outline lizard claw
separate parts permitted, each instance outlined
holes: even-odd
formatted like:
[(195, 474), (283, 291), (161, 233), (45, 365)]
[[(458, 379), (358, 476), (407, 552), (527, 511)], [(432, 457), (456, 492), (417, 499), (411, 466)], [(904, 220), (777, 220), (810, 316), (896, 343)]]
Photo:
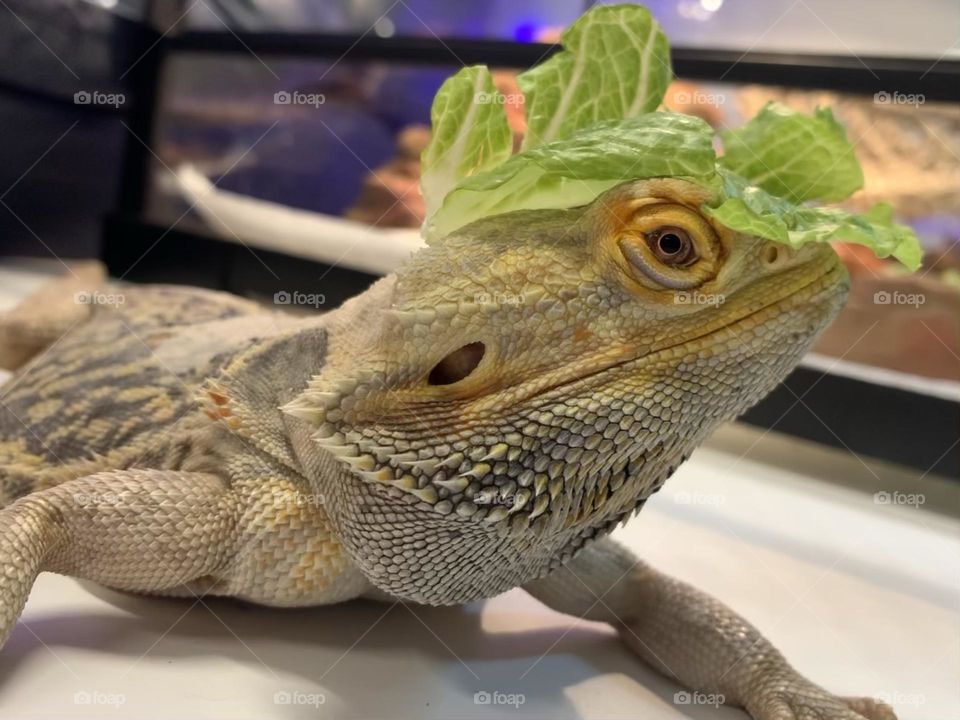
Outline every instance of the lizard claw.
[(755, 720), (897, 720), (895, 713), (890, 706), (878, 700), (865, 697), (838, 697), (814, 685), (805, 682), (801, 684), (788, 683), (762, 693), (755, 699), (747, 704), (747, 710)]
[(870, 720), (897, 720), (896, 714), (890, 705), (882, 701), (868, 697), (844, 697), (840, 699), (850, 708), (860, 715)]

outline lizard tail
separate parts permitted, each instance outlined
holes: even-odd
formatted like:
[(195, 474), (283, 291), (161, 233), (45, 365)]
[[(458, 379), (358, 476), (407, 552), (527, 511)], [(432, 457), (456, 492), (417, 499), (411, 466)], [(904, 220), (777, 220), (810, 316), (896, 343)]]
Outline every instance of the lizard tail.
[(0, 369), (16, 370), (54, 343), (66, 330), (89, 316), (93, 308), (89, 301), (90, 293), (102, 286), (106, 277), (105, 267), (95, 260), (69, 264), (67, 273), (46, 283), (11, 310), (0, 313)]

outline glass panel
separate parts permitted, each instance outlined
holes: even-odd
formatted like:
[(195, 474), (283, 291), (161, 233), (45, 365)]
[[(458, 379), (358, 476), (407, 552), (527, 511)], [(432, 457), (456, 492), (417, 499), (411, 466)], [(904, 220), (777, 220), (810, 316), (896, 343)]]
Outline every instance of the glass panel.
[[(960, 58), (956, 35), (960, 17), (960, 5), (954, 0), (926, 0), (921, 7), (897, 0), (806, 0), (800, 3), (793, 0), (646, 0), (645, 4), (663, 26), (673, 46), (842, 55), (881, 55), (905, 57)], [(501, 0), (438, 2), (434, 0), (326, 0), (320, 3), (313, 0), (211, 0), (193, 4), (186, 20), (193, 29), (263, 31), (316, 32), (359, 35), (481, 38), (553, 42), (561, 30), (594, 3), (587, 0)]]
[[(377, 225), (419, 227), (421, 211), (418, 156), (429, 137), (429, 107), (436, 89), (457, 67), (412, 65), (380, 62), (362, 63), (347, 61), (182, 55), (171, 59), (164, 81), (164, 101), (154, 140), (158, 161), (154, 162), (148, 206), (149, 219), (170, 224), (188, 208), (172, 171), (187, 163), (217, 183), (221, 189), (306, 210), (358, 219)], [(197, 219), (189, 212), (177, 226), (198, 230)]]
[(799, 2), (791, 0), (653, 0), (646, 3), (662, 26), (673, 47), (721, 48), (748, 51), (792, 52), (810, 54), (916, 57), (960, 57), (960, 48), (957, 44), (957, 29), (960, 24), (960, 5), (954, 0), (927, 0), (919, 5), (893, 0), (804, 0)]
[[(406, 241), (414, 244), (424, 209), (418, 193), (419, 153), (429, 139), (429, 107), (434, 92), (456, 66), (432, 66), (374, 61), (294, 60), (274, 57), (181, 55), (169, 63), (154, 145), (159, 160), (154, 163), (148, 207), (149, 220), (165, 225), (224, 235), (219, 218), (197, 212), (174, 171), (187, 166), (216, 183), (218, 190), (354, 222), (330, 226), (332, 234), (377, 226), (407, 229)], [(859, 211), (878, 201), (891, 202), (900, 221), (911, 224), (921, 236), (927, 254), (923, 270), (904, 277), (893, 262), (880, 261), (857, 246), (837, 246), (853, 277), (849, 306), (819, 341), (815, 351), (834, 358), (941, 379), (960, 380), (960, 325), (960, 248), (960, 114), (956, 105), (928, 102), (897, 93), (866, 97), (826, 92), (676, 81), (665, 98), (668, 108), (701, 116), (719, 130), (740, 125), (772, 98), (807, 112), (819, 105), (832, 107), (855, 145), (865, 171), (866, 185), (846, 205)], [(494, 77), (503, 95), (518, 97), (514, 71), (497, 70)], [(522, 105), (506, 106), (517, 139), (524, 131)], [(289, 252), (305, 252), (302, 244)]]
[(832, 357), (824, 367), (836, 372), (847, 362), (906, 372), (929, 378), (960, 380), (960, 239), (960, 109), (956, 104), (936, 103), (900, 93), (880, 93), (876, 96), (860, 96), (833, 92), (789, 90), (783, 88), (680, 82), (672, 84), (665, 103), (672, 109), (702, 117), (719, 130), (739, 126), (773, 99), (807, 113), (819, 106), (830, 107), (854, 144), (864, 172), (865, 186), (844, 204), (859, 212), (878, 202), (890, 202), (899, 221), (913, 226), (926, 250), (922, 270), (907, 276), (894, 262), (878, 260), (869, 250), (856, 245), (834, 244), (851, 275), (851, 292), (845, 309), (821, 337), (813, 351)]

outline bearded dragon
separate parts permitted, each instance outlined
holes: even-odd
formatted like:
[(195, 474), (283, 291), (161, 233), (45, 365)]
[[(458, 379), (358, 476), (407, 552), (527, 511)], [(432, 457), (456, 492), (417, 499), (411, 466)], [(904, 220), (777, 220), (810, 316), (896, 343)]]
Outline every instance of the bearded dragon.
[[(25, 363), (0, 392), (0, 640), (9, 637), (39, 572), (60, 573), (126, 591), (173, 596), (224, 595), (269, 606), (316, 606), (367, 597), (436, 605), (463, 604), (520, 586), (556, 610), (612, 624), (640, 658), (693, 690), (717, 693), (758, 720), (894, 718), (888, 706), (870, 699), (837, 697), (798, 674), (760, 632), (720, 602), (648, 565), (606, 536), (636, 512), (711, 432), (758, 401), (787, 375), (844, 302), (849, 280), (828, 243), (795, 248), (731, 230), (702, 212), (706, 189), (681, 179), (652, 179), (622, 183), (582, 208), (517, 211), (476, 221), (422, 250), (398, 270), (331, 313), (307, 317), (288, 315), (224, 293), (182, 287), (121, 285), (67, 276), (2, 321), (11, 362)], [(694, 294), (724, 299), (698, 303)], [(74, 303), (80, 288), (89, 304)]]

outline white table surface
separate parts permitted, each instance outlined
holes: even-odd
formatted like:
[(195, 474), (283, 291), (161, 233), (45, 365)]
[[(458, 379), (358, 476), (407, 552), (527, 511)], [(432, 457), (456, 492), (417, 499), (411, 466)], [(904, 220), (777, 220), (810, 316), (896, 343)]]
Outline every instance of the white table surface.
[[(734, 709), (674, 703), (676, 685), (642, 666), (606, 627), (554, 613), (519, 590), (463, 608), (438, 608), (370, 603), (292, 611), (270, 610), (210, 599), (202, 603), (129, 596), (46, 573), (39, 578), (21, 621), (0, 656), (0, 718), (219, 718), (432, 718), (478, 720), (489, 718), (694, 719), (746, 717)], [(891, 700), (905, 720), (960, 719), (960, 538), (958, 484), (739, 426), (728, 426), (693, 456), (618, 537), (654, 564), (718, 596), (757, 624), (804, 673), (840, 694), (877, 694)], [(0, 269), (0, 308), (34, 284), (20, 274)], [(873, 494), (879, 489), (925, 495), (922, 507), (877, 504)], [(482, 691), (517, 695), (518, 706), (475, 704), (474, 695)]]

